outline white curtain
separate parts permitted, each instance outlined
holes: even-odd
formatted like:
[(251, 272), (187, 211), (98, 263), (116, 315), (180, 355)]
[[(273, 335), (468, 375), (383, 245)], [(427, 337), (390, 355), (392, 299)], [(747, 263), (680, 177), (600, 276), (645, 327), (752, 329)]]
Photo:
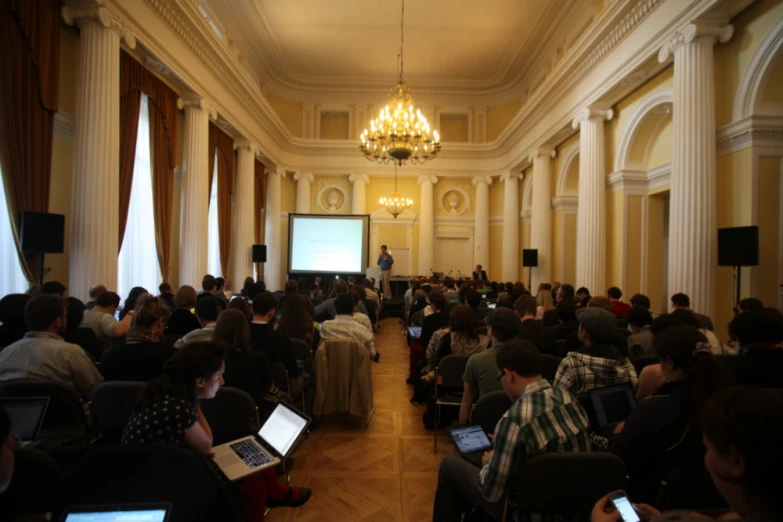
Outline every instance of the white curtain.
[(0, 179), (0, 298), (8, 294), (17, 293), (23, 293), (28, 289), (29, 285), (20, 266), (16, 248), (14, 243), (9, 214), (7, 210), (7, 204), (3, 184)]
[(127, 296), (131, 288), (138, 286), (144, 287), (154, 295), (161, 281), (161, 277), (156, 248), (153, 204), (148, 97), (142, 94), (131, 195), (125, 233), (118, 264), (118, 294), (123, 298)]
[(217, 202), (217, 181), (218, 175), (217, 154), (215, 154), (214, 169), (208, 215), (208, 273), (216, 277), (221, 275), (220, 259), (219, 236)]

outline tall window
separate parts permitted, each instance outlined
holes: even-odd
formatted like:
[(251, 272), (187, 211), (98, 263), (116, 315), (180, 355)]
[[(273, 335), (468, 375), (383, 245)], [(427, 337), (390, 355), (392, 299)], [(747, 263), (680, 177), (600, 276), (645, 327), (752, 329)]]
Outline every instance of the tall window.
[(2, 180), (0, 180), (0, 268), (0, 298), (8, 294), (15, 293), (24, 293), (28, 288), (28, 284), (20, 265), (13, 237), (10, 219), (7, 209), (7, 203)]
[(146, 288), (149, 292), (156, 294), (161, 277), (156, 248), (152, 185), (152, 177), (150, 143), (150, 130), (148, 106), (148, 97), (142, 94), (132, 186), (128, 215), (124, 238), (119, 257), (118, 270), (118, 293), (124, 299), (132, 287), (139, 286)]
[(216, 277), (221, 276), (219, 239), (217, 194), (218, 190), (218, 162), (217, 153), (215, 153), (215, 157), (211, 193), (208, 215), (208, 273)]

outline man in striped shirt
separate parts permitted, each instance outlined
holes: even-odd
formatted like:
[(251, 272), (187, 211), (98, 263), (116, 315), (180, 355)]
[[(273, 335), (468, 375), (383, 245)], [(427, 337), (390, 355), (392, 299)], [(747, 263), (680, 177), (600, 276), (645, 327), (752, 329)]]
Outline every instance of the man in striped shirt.
[[(462, 514), (475, 506), (480, 507), (496, 520), (502, 519), (504, 497), (507, 493), (512, 478), (524, 461), (544, 453), (589, 451), (588, 418), (578, 401), (567, 391), (551, 387), (541, 376), (542, 362), (538, 348), (528, 341), (510, 340), (497, 350), (496, 359), (499, 373), (498, 378), (513, 404), (496, 425), (493, 440), (494, 449), (483, 454), (481, 468), (457, 455), (447, 455), (441, 463), (433, 513), (433, 522), (459, 522)], [(516, 520), (542, 521), (540, 514), (517, 514)]]
[(202, 328), (191, 331), (186, 334), (174, 343), (174, 348), (178, 349), (191, 342), (211, 341), (219, 313), (219, 304), (217, 299), (211, 296), (203, 296), (196, 303), (195, 310), (196, 316), (202, 326)]

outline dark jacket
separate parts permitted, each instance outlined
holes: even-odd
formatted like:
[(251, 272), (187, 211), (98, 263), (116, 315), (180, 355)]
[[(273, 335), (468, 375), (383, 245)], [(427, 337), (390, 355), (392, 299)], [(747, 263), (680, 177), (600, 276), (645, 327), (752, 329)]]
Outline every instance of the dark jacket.
[(783, 349), (750, 349), (743, 355), (723, 358), (736, 377), (738, 384), (750, 386), (757, 386), (763, 388), (783, 388)]
[(422, 326), (422, 330), (419, 339), (422, 346), (426, 349), (432, 336), (436, 330), (448, 326), (450, 321), (448, 312), (444, 311), (431, 314), (425, 318)]
[(534, 319), (529, 319), (521, 322), (519, 338), (530, 341), (537, 346), (542, 354), (557, 355), (556, 346), (556, 338), (553, 329), (544, 326)]
[(183, 336), (193, 330), (200, 329), (201, 325), (196, 316), (188, 310), (184, 309), (175, 309), (172, 313), (167, 322), (164, 332), (165, 335), (174, 335)]
[(156, 378), (161, 375), (164, 362), (175, 353), (174, 349), (166, 346), (162, 343), (145, 342), (141, 343), (125, 344), (102, 353), (100, 370), (106, 381), (140, 381), (145, 382)]
[(297, 378), (299, 375), (299, 369), (293, 354), (291, 340), (286, 336), (273, 329), (272, 325), (268, 324), (250, 323), (250, 329), (252, 350), (262, 352), (266, 357), (269, 362), (282, 362), (286, 368), (290, 378)]
[(264, 403), (263, 398), (272, 383), (269, 374), (266, 357), (262, 352), (235, 352), (229, 355), (225, 362), (225, 370), (224, 377), (225, 385), (240, 389), (249, 394), (259, 406)]
[(96, 361), (101, 361), (101, 355), (105, 347), (103, 343), (99, 342), (95, 333), (91, 328), (70, 328), (62, 335), (63, 339), (68, 342), (79, 346)]

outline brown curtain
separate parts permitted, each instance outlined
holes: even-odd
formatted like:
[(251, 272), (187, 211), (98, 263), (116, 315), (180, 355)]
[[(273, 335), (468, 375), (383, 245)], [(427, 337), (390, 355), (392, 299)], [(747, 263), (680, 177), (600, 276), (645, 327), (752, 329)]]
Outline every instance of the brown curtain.
[(0, 65), (2, 72), (0, 76), (0, 165), (12, 230), (21, 265), (26, 278), (33, 284), (37, 281), (38, 261), (35, 255), (21, 253), (20, 245), (21, 213), (25, 211), (48, 212), (49, 204), (54, 113), (58, 110), (60, 27), (60, 0), (3, 0), (0, 9)]
[[(233, 139), (214, 124), (210, 123), (209, 131), (210, 173), (213, 173), (215, 157), (217, 161), (217, 189), (219, 244), (221, 270), (223, 275), (227, 275), (231, 243), (231, 234), (232, 198), (234, 191), (234, 158)], [(210, 174), (210, 188), (212, 183), (212, 178)]]
[(265, 169), (264, 164), (259, 161), (255, 161), (255, 174), (254, 197), (254, 224), (255, 244), (261, 244), (261, 237), (262, 227), (261, 222), (262, 210), (265, 205)]
[[(129, 208), (135, 162), (136, 146), (140, 111), (141, 91), (135, 89), (124, 93), (121, 89), (120, 108), (120, 132), (119, 209), (118, 255), (121, 250), (123, 242)], [(126, 67), (121, 67), (121, 85), (128, 81)]]
[[(121, 54), (121, 97), (134, 96), (139, 100), (136, 104), (136, 130), (138, 125), (138, 115), (141, 92), (147, 94), (149, 101), (152, 179), (156, 250), (163, 281), (168, 281), (170, 269), (170, 252), (173, 198), (173, 180), (175, 164), (177, 125), (177, 94), (163, 82), (124, 51)], [(128, 182), (128, 198), (125, 204), (125, 209), (121, 216), (121, 230), (124, 230), (130, 193), (130, 182)], [(123, 190), (123, 165), (121, 152), (121, 170), (120, 174), (121, 194)], [(130, 177), (132, 180), (133, 164), (135, 157), (135, 146), (131, 160)]]

